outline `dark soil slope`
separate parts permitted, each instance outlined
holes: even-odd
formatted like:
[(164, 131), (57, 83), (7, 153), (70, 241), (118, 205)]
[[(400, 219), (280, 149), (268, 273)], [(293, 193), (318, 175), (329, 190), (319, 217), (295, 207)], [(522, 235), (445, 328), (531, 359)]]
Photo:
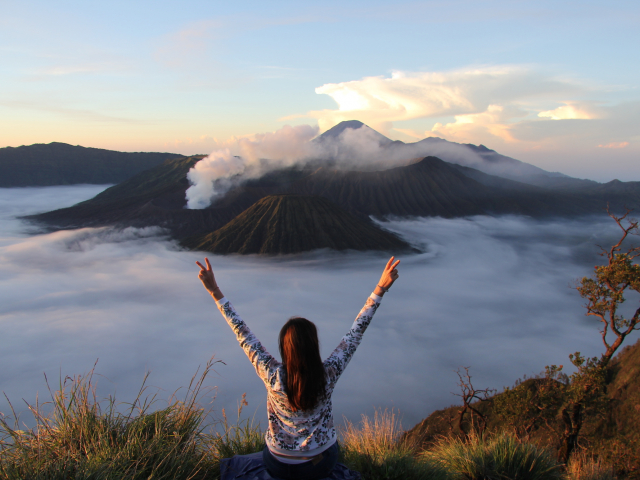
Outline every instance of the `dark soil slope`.
[(147, 153), (141, 152), (131, 153), (76, 146), (56, 142), (48, 144), (36, 144), (28, 146), (0, 148), (0, 187), (11, 187), (65, 185), (86, 183), (95, 184), (119, 183), (143, 171), (156, 166), (168, 159), (184, 157), (182, 155), (169, 153)]
[[(355, 214), (383, 216), (387, 215), (408, 216), (434, 216), (453, 217), (483, 214), (521, 214), (535, 216), (560, 215), (577, 215), (599, 211), (597, 199), (588, 199), (503, 179), (476, 172), (486, 178), (494, 178), (504, 186), (487, 185), (461, 172), (458, 167), (435, 157), (426, 157), (420, 161), (409, 165), (381, 171), (363, 172), (320, 169), (292, 184), (288, 192), (319, 195), (328, 198), (340, 206)], [(506, 184), (516, 186), (507, 189)]]
[(339, 250), (383, 250), (395, 252), (410, 249), (409, 245), (394, 235), (379, 228), (371, 223), (355, 217), (322, 197), (297, 195), (271, 195), (260, 200), (223, 227), (210, 234), (185, 239), (182, 243), (187, 248), (225, 254), (229, 253), (252, 254), (280, 254), (295, 253), (324, 248)]

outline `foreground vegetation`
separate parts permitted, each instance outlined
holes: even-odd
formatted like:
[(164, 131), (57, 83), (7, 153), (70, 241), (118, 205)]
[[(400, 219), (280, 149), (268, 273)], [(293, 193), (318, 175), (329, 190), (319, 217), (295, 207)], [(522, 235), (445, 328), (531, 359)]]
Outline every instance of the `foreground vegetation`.
[[(220, 459), (259, 451), (265, 446), (259, 426), (240, 418), (244, 400), (239, 405), (237, 422), (230, 423), (225, 416), (222, 421), (209, 423), (211, 416), (198, 402), (205, 377), (210, 368), (210, 364), (199, 378), (192, 381), (183, 399), (174, 397), (165, 408), (150, 411), (157, 401), (152, 397), (142, 400), (143, 388), (137, 399), (129, 404), (117, 404), (113, 397), (98, 401), (92, 374), (67, 380), (52, 396), (51, 402), (30, 407), (36, 424), (33, 429), (20, 430), (17, 422), (10, 422), (8, 417), (0, 417), (0, 478), (16, 479), (218, 479)], [(419, 443), (409, 440), (403, 433), (397, 414), (392, 411), (378, 411), (372, 419), (364, 416), (358, 426), (347, 422), (340, 432), (341, 462), (362, 473), (364, 479), (419, 480), (507, 479), (530, 480), (609, 480), (613, 478), (611, 469), (584, 456), (578, 457), (567, 466), (558, 462), (551, 451), (520, 439), (512, 433), (502, 432), (464, 438), (455, 436), (443, 437), (429, 449), (421, 451)]]

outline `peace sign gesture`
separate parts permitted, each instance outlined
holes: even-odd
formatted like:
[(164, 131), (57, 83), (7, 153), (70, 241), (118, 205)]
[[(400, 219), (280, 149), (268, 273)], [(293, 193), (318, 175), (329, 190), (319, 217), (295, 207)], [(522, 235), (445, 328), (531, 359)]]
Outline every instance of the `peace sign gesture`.
[(205, 259), (206, 267), (202, 265), (198, 260), (196, 263), (201, 269), (199, 273), (198, 277), (207, 291), (213, 296), (215, 300), (219, 300), (224, 297), (221, 291), (216, 282), (212, 268), (210, 262), (206, 256)]
[(395, 257), (392, 256), (385, 267), (383, 271), (382, 275), (374, 292), (375, 293), (380, 296), (384, 294), (399, 277), (399, 274), (397, 268), (401, 260), (397, 260), (394, 262)]

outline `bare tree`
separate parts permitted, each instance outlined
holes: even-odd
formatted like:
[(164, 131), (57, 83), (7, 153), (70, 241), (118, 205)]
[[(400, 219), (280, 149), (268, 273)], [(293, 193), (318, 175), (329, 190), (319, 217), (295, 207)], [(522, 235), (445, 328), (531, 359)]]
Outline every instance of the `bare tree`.
[[(472, 403), (477, 402), (482, 402), (487, 400), (497, 391), (493, 389), (476, 389), (472, 384), (469, 372), (469, 367), (462, 367), (465, 371), (463, 375), (459, 368), (456, 372), (459, 378), (459, 385), (461, 390), (460, 394), (454, 393), (454, 395), (462, 397), (463, 405), (458, 414), (458, 420), (457, 425), (460, 432), (464, 437), (468, 439), (471, 432), (476, 431), (481, 437), (486, 429), (486, 416), (475, 407)], [(464, 431), (463, 425), (466, 414), (470, 417), (470, 421), (471, 428), (469, 434)], [(476, 420), (478, 423), (476, 426)]]

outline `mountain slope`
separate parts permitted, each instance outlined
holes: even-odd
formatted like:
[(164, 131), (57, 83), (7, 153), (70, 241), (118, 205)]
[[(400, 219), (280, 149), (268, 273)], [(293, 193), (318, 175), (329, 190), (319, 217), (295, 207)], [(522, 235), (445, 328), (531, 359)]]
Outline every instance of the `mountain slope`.
[[(535, 216), (560, 215), (572, 215), (599, 212), (601, 207), (599, 199), (583, 197), (549, 190), (475, 172), (484, 179), (494, 179), (494, 185), (487, 185), (459, 171), (461, 167), (450, 164), (435, 157), (427, 157), (413, 164), (381, 171), (368, 172), (336, 170), (321, 168), (292, 182), (289, 186), (273, 193), (291, 193), (321, 195), (354, 214), (365, 216), (374, 215), (380, 217), (388, 215), (405, 216), (435, 216), (452, 217), (482, 214), (521, 214)], [(255, 195), (263, 185), (257, 181), (251, 184)], [(232, 195), (241, 195), (232, 191)]]
[(370, 223), (355, 217), (322, 197), (297, 195), (271, 195), (260, 200), (223, 227), (210, 234), (188, 238), (180, 243), (187, 248), (225, 254), (231, 253), (250, 254), (288, 254), (323, 248), (339, 250), (351, 249), (358, 250), (383, 250), (395, 252), (410, 249), (409, 245), (394, 235), (381, 229)]
[(54, 142), (49, 144), (36, 144), (28, 146), (0, 148), (0, 187), (46, 186), (53, 185), (65, 185), (85, 183), (96, 184), (119, 183), (136, 174), (160, 164), (168, 159), (184, 157), (182, 155), (167, 153), (130, 153), (77, 146)]
[(345, 143), (343, 137), (348, 130), (358, 131), (362, 130), (361, 141), (366, 138), (368, 143), (375, 142), (380, 148), (376, 158), (372, 160), (374, 167), (380, 163), (389, 165), (389, 161), (393, 161), (397, 165), (407, 161), (428, 156), (435, 156), (447, 162), (479, 170), (485, 173), (533, 185), (545, 187), (561, 186), (562, 188), (570, 186), (574, 187), (589, 186), (590, 181), (577, 179), (555, 172), (549, 172), (535, 166), (501, 154), (482, 145), (462, 144), (448, 141), (438, 137), (429, 137), (414, 143), (405, 143), (401, 141), (393, 141), (360, 122), (356, 120), (342, 122), (325, 132), (315, 140), (319, 143), (332, 143), (333, 149), (327, 149), (327, 153), (344, 153)]
[(189, 185), (186, 175), (189, 170), (202, 156), (167, 160), (162, 164), (139, 174), (126, 181), (105, 190), (93, 198), (70, 207), (27, 217), (29, 219), (64, 228), (72, 228), (84, 226), (99, 226), (112, 225), (141, 227), (155, 225), (169, 229), (175, 237), (180, 238), (198, 233), (209, 232), (219, 228), (244, 210), (248, 205), (232, 204), (223, 208), (198, 210), (185, 209), (185, 193)]
[(317, 137), (314, 141), (319, 143), (323, 143), (327, 141), (334, 141), (339, 140), (340, 136), (348, 129), (358, 130), (364, 128), (369, 133), (371, 138), (377, 142), (379, 146), (387, 146), (395, 142), (371, 128), (362, 122), (357, 120), (350, 120), (341, 122)]
[(186, 173), (202, 157), (190, 157), (168, 161), (107, 190), (94, 198), (71, 207), (30, 217), (36, 220), (63, 227), (110, 225), (133, 226), (159, 225), (169, 229), (177, 239), (217, 230), (263, 197), (276, 194), (297, 194), (322, 196), (354, 215), (364, 219), (368, 216), (435, 216), (452, 217), (483, 214), (521, 214), (535, 216), (579, 215), (602, 212), (609, 200), (615, 200), (616, 206), (623, 200), (632, 208), (640, 205), (640, 195), (634, 194), (640, 185), (609, 184), (593, 189), (565, 192), (533, 186), (485, 174), (476, 170), (450, 164), (434, 157), (427, 157), (413, 164), (381, 171), (368, 172), (335, 170), (323, 167), (315, 170), (290, 168), (271, 172), (259, 179), (249, 181), (231, 190), (209, 208), (198, 210), (185, 209), (185, 192), (189, 186)]

